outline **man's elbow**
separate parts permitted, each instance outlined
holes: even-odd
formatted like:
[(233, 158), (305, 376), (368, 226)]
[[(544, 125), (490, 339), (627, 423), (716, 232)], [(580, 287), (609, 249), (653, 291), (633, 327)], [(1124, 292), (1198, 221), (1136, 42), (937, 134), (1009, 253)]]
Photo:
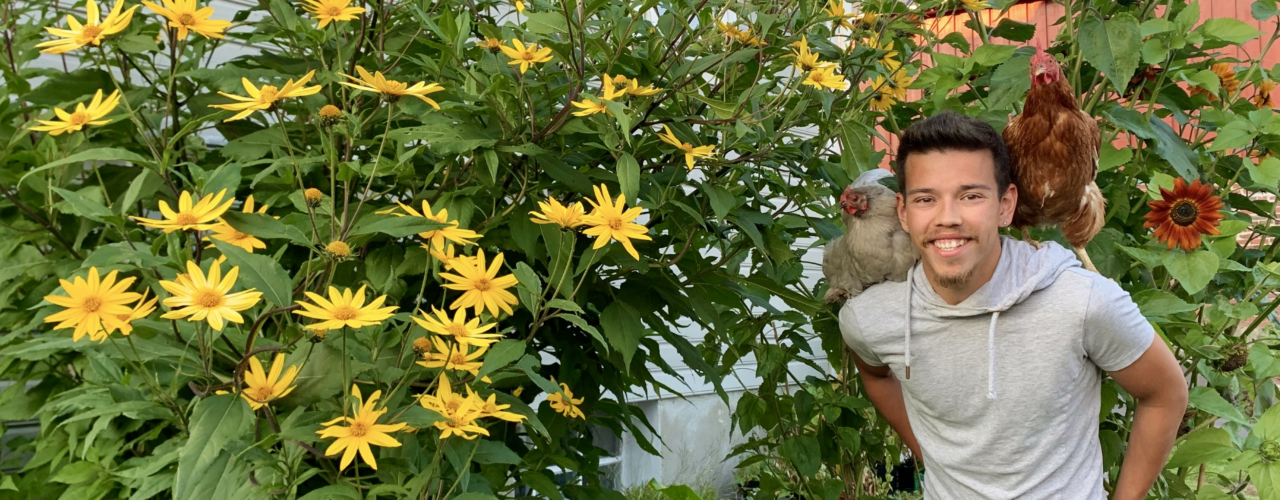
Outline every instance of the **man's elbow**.
[(1189, 404), (1189, 394), (1186, 382), (1180, 378), (1167, 380), (1154, 390), (1144, 395), (1136, 395), (1139, 405), (1166, 409), (1183, 413)]

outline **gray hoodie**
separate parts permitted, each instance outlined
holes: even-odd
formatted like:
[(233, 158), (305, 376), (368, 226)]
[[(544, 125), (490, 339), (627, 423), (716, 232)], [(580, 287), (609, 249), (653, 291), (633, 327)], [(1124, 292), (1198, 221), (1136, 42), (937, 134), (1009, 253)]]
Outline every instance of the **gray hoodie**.
[(905, 282), (887, 282), (871, 287), (845, 304), (840, 312), (840, 325), (846, 342), (868, 365), (889, 366), (901, 382), (909, 420), (925, 457), (925, 499), (1105, 499), (1099, 433), (1101, 371), (1120, 370), (1133, 362), (1153, 343), (1154, 331), (1132, 300), (1115, 282), (1083, 269), (1072, 252), (1053, 242), (1045, 242), (1039, 250), (1019, 240), (1003, 236), (1001, 257), (991, 280), (958, 305), (949, 305), (936, 293), (918, 263)]

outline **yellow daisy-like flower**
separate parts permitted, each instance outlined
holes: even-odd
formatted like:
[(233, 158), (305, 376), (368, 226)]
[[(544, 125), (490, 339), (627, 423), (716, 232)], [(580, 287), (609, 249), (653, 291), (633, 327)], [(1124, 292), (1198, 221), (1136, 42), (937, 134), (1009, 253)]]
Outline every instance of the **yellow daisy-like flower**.
[(230, 21), (208, 19), (214, 14), (214, 8), (208, 6), (197, 9), (195, 0), (163, 0), (164, 7), (150, 1), (143, 0), (142, 4), (168, 20), (168, 28), (177, 30), (177, 39), (181, 40), (186, 38), (190, 30), (206, 38), (224, 39), (223, 31), (231, 25)]
[(612, 114), (604, 103), (607, 101), (612, 101), (617, 95), (615, 85), (611, 82), (609, 77), (606, 74), (602, 80), (602, 88), (603, 96), (599, 98), (586, 97), (583, 101), (571, 101), (572, 105), (583, 110), (572, 113), (575, 116), (585, 116), (600, 113)]
[(873, 83), (872, 88), (877, 94), (870, 102), (870, 109), (877, 111), (884, 111), (890, 108), (893, 104), (906, 98), (907, 92), (907, 86), (911, 84), (911, 79), (906, 75), (901, 72), (896, 72), (887, 80), (883, 77), (877, 77)]
[(966, 9), (977, 11), (990, 8), (990, 3), (986, 0), (960, 0), (960, 1)]
[(487, 268), (483, 250), (478, 250), (472, 261), (455, 260), (453, 270), (456, 274), (442, 272), (441, 277), (451, 282), (442, 286), (448, 289), (462, 291), (463, 295), (450, 304), (450, 309), (474, 307), (476, 315), (486, 308), (495, 319), (500, 309), (510, 315), (514, 313), (510, 306), (518, 303), (517, 298), (506, 289), (518, 285), (518, 280), (511, 274), (497, 276), (504, 259), (504, 254), (499, 251)]
[(290, 364), (286, 372), (284, 368), (284, 354), (278, 352), (274, 358), (269, 374), (256, 357), (250, 357), (249, 361), (250, 367), (245, 373), (245, 387), (241, 394), (244, 399), (248, 402), (252, 409), (256, 410), (277, 399), (283, 398), (296, 388), (293, 384), (299, 372), (299, 367)]
[(767, 46), (768, 44), (754, 34), (749, 26), (746, 30), (740, 32), (737, 38), (739, 42), (750, 46), (759, 48)]
[(625, 93), (632, 96), (643, 97), (654, 95), (662, 91), (662, 88), (656, 88), (651, 84), (640, 88), (638, 80), (630, 79), (627, 83)]
[(433, 424), (441, 433), (440, 439), (446, 439), (455, 435), (467, 440), (472, 440), (478, 435), (488, 436), (490, 432), (474, 423), (477, 419), (484, 416), (478, 400), (473, 397), (464, 397), (452, 390), (451, 383), (446, 375), (441, 374), (441, 379), (438, 384), (435, 395), (425, 394), (420, 396), (419, 403), (425, 408), (440, 414), (444, 419)]
[[(204, 238), (204, 242), (212, 239), (229, 243), (251, 253), (256, 249), (266, 249), (265, 243), (256, 237), (248, 234), (240, 232), (224, 221), (222, 221), (211, 227), (212, 234)], [(253, 195), (249, 195), (246, 199), (242, 208), (242, 213), (255, 213), (255, 206)], [(263, 204), (256, 212), (264, 215), (269, 206)], [(212, 242), (205, 248), (212, 248), (215, 246)]]
[(881, 39), (879, 35), (873, 34), (865, 40), (868, 46), (887, 52), (879, 58), (880, 63), (890, 71), (894, 71), (901, 64), (894, 58), (899, 54), (894, 48), (894, 42), (891, 40), (886, 41)]
[(493, 323), (481, 325), (479, 316), (467, 320), (466, 308), (459, 308), (451, 319), (447, 312), (433, 307), (432, 314), (422, 312), (422, 317), (414, 316), (413, 321), (428, 331), (436, 334), (453, 338), (458, 344), (480, 346), (488, 346), (504, 336), (500, 333), (486, 333), (497, 325)]
[(832, 26), (832, 31), (841, 27), (852, 30), (854, 28), (849, 20), (855, 16), (846, 14), (846, 10), (842, 1), (838, 0), (832, 0), (828, 2), (828, 7), (824, 10), (830, 17), (835, 18), (835, 25)]
[(226, 193), (225, 188), (215, 195), (206, 195), (193, 204), (192, 197), (189, 192), (183, 191), (179, 197), (178, 210), (174, 212), (164, 200), (159, 201), (159, 210), (166, 219), (160, 220), (130, 216), (144, 226), (163, 230), (166, 234), (178, 230), (194, 230), (199, 231), (211, 229), (217, 225), (216, 221), (232, 204), (235, 199), (222, 200)]
[(247, 78), (242, 78), (242, 84), (249, 97), (243, 97), (219, 91), (220, 95), (239, 101), (235, 103), (211, 105), (209, 107), (235, 111), (239, 111), (239, 113), (223, 121), (227, 122), (242, 119), (259, 110), (270, 110), (275, 106), (276, 102), (287, 98), (302, 97), (316, 94), (321, 90), (321, 86), (306, 87), (305, 85), (314, 75), (314, 69), (295, 83), (293, 79), (288, 80), (285, 85), (279, 88), (272, 85), (264, 85), (260, 88), (255, 87)]
[(443, 91), (443, 87), (436, 83), (427, 84), (423, 82), (418, 82), (410, 86), (405, 83), (385, 78), (381, 72), (375, 72), (371, 74), (361, 66), (355, 66), (360, 78), (344, 74), (341, 75), (357, 83), (337, 82), (342, 85), (361, 90), (381, 94), (389, 102), (394, 103), (404, 96), (414, 96), (425, 102), (437, 110), (441, 109), (437, 102), (425, 96), (433, 93)]
[(431, 337), (433, 350), (424, 353), (424, 359), (416, 363), (427, 368), (443, 368), (449, 370), (466, 371), (475, 377), (483, 364), (483, 360), (479, 359), (487, 352), (488, 345), (455, 344), (446, 342), (439, 337)]
[(77, 103), (74, 113), (68, 113), (62, 109), (54, 108), (54, 112), (59, 120), (37, 120), (41, 125), (31, 126), (30, 131), (45, 131), (55, 136), (68, 132), (80, 131), (87, 126), (94, 126), (105, 125), (112, 120), (102, 119), (119, 105), (120, 95), (119, 90), (114, 91), (104, 101), (102, 91), (98, 89), (87, 107), (82, 103)]
[(694, 146), (690, 143), (685, 143), (679, 140), (670, 130), (666, 125), (663, 125), (666, 135), (659, 134), (660, 139), (669, 144), (679, 149), (684, 153), (688, 169), (693, 170), (696, 158), (713, 158), (715, 155), (715, 146), (710, 145), (706, 146)]
[(583, 219), (585, 212), (581, 202), (575, 202), (569, 205), (562, 205), (557, 199), (551, 198), (544, 202), (538, 201), (541, 212), (532, 211), (528, 213), (533, 216), (529, 219), (536, 224), (556, 224), (565, 229), (570, 229), (584, 225)]
[(536, 43), (532, 43), (526, 46), (518, 39), (512, 38), (512, 47), (500, 46), (500, 50), (512, 60), (508, 65), (519, 65), (521, 74), (525, 73), (532, 64), (549, 62), (553, 57), (551, 48), (545, 47), (540, 49)]
[(792, 44), (794, 51), (789, 57), (794, 57), (796, 60), (795, 66), (803, 71), (811, 71), (822, 68), (834, 68), (835, 64), (830, 62), (823, 62), (819, 60), (819, 54), (811, 52), (805, 36), (801, 40)]
[(72, 281), (60, 280), (61, 287), (67, 296), (48, 295), (43, 298), (51, 303), (66, 309), (48, 316), (43, 321), (49, 323), (57, 322), (53, 329), (74, 328), (73, 340), (78, 341), (88, 334), (93, 341), (95, 335), (101, 335), (101, 339), (105, 339), (104, 327), (109, 331), (120, 328), (124, 322), (120, 320), (121, 315), (129, 316), (132, 310), (125, 304), (139, 300), (142, 296), (138, 293), (125, 291), (137, 278), (129, 277), (116, 282), (117, 271), (111, 271), (102, 280), (96, 267), (90, 267), (87, 280), (76, 276)]
[[(325, 455), (334, 455), (345, 450), (340, 463), (340, 470), (344, 470), (351, 463), (358, 451), (362, 460), (376, 471), (377, 467), (370, 445), (385, 447), (398, 447), (402, 445), (388, 434), (403, 429), (406, 423), (390, 424), (377, 424), (377, 420), (389, 410), (385, 408), (378, 410), (374, 409), (381, 396), (381, 391), (375, 391), (367, 401), (363, 400), (359, 387), (353, 384), (351, 393), (357, 400), (353, 417), (342, 417), (320, 424), (327, 427), (317, 432), (321, 439), (338, 438), (325, 450)], [(347, 426), (335, 425), (343, 421)]]
[(717, 21), (716, 24), (718, 30), (726, 39), (735, 40), (739, 39), (742, 36), (743, 32), (733, 25), (721, 21)]
[(394, 315), (396, 306), (381, 307), (386, 299), (385, 295), (379, 296), (366, 305), (365, 285), (353, 294), (349, 287), (340, 293), (336, 287), (330, 286), (328, 290), (329, 300), (315, 293), (305, 292), (306, 296), (316, 304), (297, 302), (304, 309), (292, 311), (296, 314), (323, 321), (305, 327), (312, 330), (331, 330), (345, 327), (358, 328), (379, 324)]
[(587, 199), (594, 207), (591, 213), (584, 217), (585, 224), (592, 227), (585, 230), (584, 234), (598, 237), (592, 249), (599, 249), (612, 240), (619, 241), (633, 258), (639, 261), (639, 256), (632, 244), (631, 240), (652, 240), (647, 234), (648, 227), (632, 222), (643, 210), (638, 206), (624, 212), (625, 197), (621, 194), (612, 202), (606, 185), (593, 186), (596, 200)]
[(1256, 94), (1248, 100), (1261, 109), (1274, 108), (1274, 101), (1271, 95), (1277, 84), (1270, 80), (1263, 80), (1260, 84), (1255, 86)]
[(851, 85), (845, 80), (843, 75), (834, 74), (835, 68), (831, 67), (826, 67), (817, 69), (810, 71), (806, 79), (801, 83), (813, 86), (819, 89), (828, 88), (836, 90), (847, 90)]
[(487, 399), (480, 399), (467, 385), (467, 389), (470, 397), (481, 402), (481, 417), (490, 418), (495, 418), (510, 422), (523, 422), (527, 418), (523, 415), (505, 411), (512, 406), (509, 404), (503, 405), (496, 403), (496, 394), (490, 394)]
[(547, 401), (554, 410), (570, 418), (580, 418), (585, 420), (585, 415), (579, 407), (583, 402), (585, 398), (574, 398), (571, 390), (565, 383), (559, 383), (564, 393), (552, 393), (547, 396)]
[(319, 21), (318, 28), (323, 29), (331, 22), (348, 21), (357, 19), (358, 15), (366, 13), (366, 8), (350, 6), (352, 0), (303, 0), (303, 8)]
[(455, 255), (455, 247), (452, 243), (448, 243), (446, 249), (442, 250), (436, 247), (425, 244), (421, 245), (429, 250), (432, 256), (441, 262), (445, 270), (452, 270), (454, 266), (454, 260), (461, 259), (471, 262), (474, 267), (474, 258), (463, 255)]
[(86, 0), (86, 19), (83, 24), (70, 15), (67, 16), (68, 29), (61, 29), (47, 26), (44, 30), (60, 39), (43, 42), (34, 47), (43, 48), (40, 53), (57, 54), (68, 52), (89, 44), (96, 46), (100, 45), (104, 37), (121, 32), (128, 26), (134, 13), (139, 6), (134, 6), (122, 13), (123, 0), (117, 2), (109, 14), (100, 23), (100, 12), (97, 3), (93, 0)]
[(160, 317), (167, 319), (181, 319), (185, 318), (189, 321), (207, 321), (211, 327), (218, 331), (222, 330), (224, 321), (243, 324), (245, 319), (237, 312), (251, 308), (259, 302), (262, 293), (251, 288), (237, 293), (229, 293), (238, 277), (239, 267), (233, 267), (223, 278), (218, 261), (212, 263), (207, 277), (194, 260), (186, 263), (188, 273), (184, 276), (180, 275), (175, 281), (160, 281), (160, 285), (174, 296), (161, 302), (171, 310)]
[(603, 80), (605, 82), (611, 82), (615, 89), (619, 87), (625, 87), (631, 79), (630, 79), (624, 75), (620, 74), (611, 77), (605, 73)]
[(1211, 66), (1211, 71), (1217, 75), (1220, 80), (1221, 88), (1229, 94), (1233, 94), (1238, 90), (1240, 83), (1235, 72), (1230, 63), (1216, 63)]
[[(449, 226), (441, 229), (418, 233), (419, 237), (427, 241), (432, 247), (443, 248), (446, 240), (452, 241), (462, 245), (471, 245), (476, 243), (472, 240), (482, 237), (474, 231), (460, 228), (457, 220), (449, 220), (447, 209), (442, 208), (437, 212), (433, 212), (428, 201), (423, 200), (421, 213), (402, 203), (396, 203), (410, 216), (421, 217), (443, 223), (449, 224)], [(398, 216), (404, 216), (404, 214), (394, 214)]]
[(501, 52), (502, 41), (498, 39), (486, 36), (483, 41), (476, 42), (476, 46), (483, 48), (494, 54)]
[(122, 335), (130, 335), (133, 329), (132, 322), (139, 319), (145, 318), (155, 311), (158, 297), (152, 297), (148, 302), (149, 289), (144, 289), (142, 296), (134, 305), (128, 314), (116, 315), (120, 322), (118, 327), (107, 326), (105, 330), (100, 329), (95, 332), (90, 334), (90, 340), (101, 342), (105, 341), (111, 333), (118, 329)]

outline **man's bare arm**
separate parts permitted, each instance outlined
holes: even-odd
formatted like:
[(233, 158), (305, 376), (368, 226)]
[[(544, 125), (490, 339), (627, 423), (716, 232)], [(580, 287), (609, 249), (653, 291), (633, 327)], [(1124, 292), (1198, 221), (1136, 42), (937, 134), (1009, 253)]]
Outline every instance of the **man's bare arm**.
[(918, 461), (923, 458), (919, 445), (909, 423), (900, 382), (887, 366), (869, 366), (850, 349), (851, 354), (869, 398), (878, 411), (882, 414), (907, 445)]
[(1188, 391), (1181, 367), (1161, 337), (1157, 335), (1152, 344), (1139, 359), (1126, 368), (1110, 373), (1111, 377), (1126, 391), (1137, 399), (1138, 403), (1122, 468), (1113, 496), (1114, 500), (1141, 500), (1145, 498), (1155, 480), (1163, 469), (1173, 444), (1188, 402)]

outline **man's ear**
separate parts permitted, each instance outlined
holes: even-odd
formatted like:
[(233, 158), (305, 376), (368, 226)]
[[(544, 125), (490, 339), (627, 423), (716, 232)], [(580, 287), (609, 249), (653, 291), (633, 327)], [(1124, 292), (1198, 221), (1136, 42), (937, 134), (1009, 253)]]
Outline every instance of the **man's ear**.
[(906, 221), (905, 212), (905, 203), (904, 196), (900, 193), (895, 193), (896, 201), (896, 208), (898, 219), (903, 230), (909, 232)]
[(1017, 205), (1018, 194), (1016, 184), (1010, 183), (1005, 192), (1001, 197), (1000, 202), (1000, 221), (1011, 221)]

